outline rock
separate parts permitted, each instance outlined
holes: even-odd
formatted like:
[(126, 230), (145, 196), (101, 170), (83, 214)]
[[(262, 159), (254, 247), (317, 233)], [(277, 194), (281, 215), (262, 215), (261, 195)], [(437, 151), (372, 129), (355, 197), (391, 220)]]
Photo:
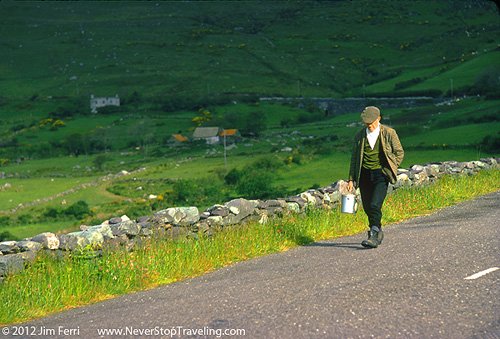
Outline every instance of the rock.
[(308, 192), (304, 192), (300, 194), (300, 197), (305, 200), (307, 205), (309, 206), (313, 206), (316, 205), (317, 201), (315, 197), (313, 196)]
[(24, 269), (25, 257), (21, 253), (6, 255), (0, 257), (0, 276), (4, 277), (10, 274), (14, 274), (19, 272)]
[(91, 238), (92, 238), (91, 233), (96, 232), (101, 233), (104, 239), (104, 240), (111, 239), (114, 237), (113, 233), (109, 224), (102, 224), (100, 225), (92, 226), (88, 228), (84, 231), (84, 236)]
[(425, 170), (426, 172), (429, 177), (436, 177), (439, 175), (440, 165), (435, 164), (431, 164), (427, 166), (426, 165)]
[(137, 220), (137, 221), (139, 224), (149, 222), (151, 221), (151, 217), (149, 216), (141, 216), (143, 217), (139, 217)]
[(423, 171), (424, 169), (425, 168), (421, 165), (414, 165), (410, 167), (411, 171), (415, 173), (419, 173)]
[(289, 197), (286, 199), (287, 203), (294, 203), (298, 204), (300, 209), (302, 210), (305, 206), (307, 202), (306, 200), (299, 196), (291, 196), (293, 197)]
[(134, 236), (138, 235), (140, 232), (141, 228), (135, 221), (127, 220), (110, 226), (113, 236), (119, 236), (123, 235)]
[(122, 222), (122, 219), (119, 217), (115, 217), (110, 219), (109, 220), (109, 224), (113, 225), (114, 224), (118, 224)]
[(300, 213), (300, 205), (298, 203), (292, 202), (287, 202), (287, 210), (292, 212), (295, 213)]
[(230, 212), (228, 207), (221, 205), (215, 205), (210, 208), (206, 211), (212, 216), (219, 216), (224, 217), (228, 216)]
[(212, 227), (214, 226), (218, 226), (223, 225), (223, 217), (221, 216), (211, 216), (207, 218), (206, 221), (207, 224)]
[(16, 241), (3, 241), (5, 242), (0, 242), (0, 253), (7, 255), (10, 254), (14, 254), (20, 252), (20, 248), (18, 246)]
[(21, 251), (25, 252), (28, 251), (36, 252), (40, 251), (43, 247), (43, 245), (37, 242), (25, 240), (23, 241), (18, 242), (18, 245)]
[(141, 229), (145, 228), (149, 229), (153, 227), (153, 223), (149, 221), (145, 221), (141, 222), (138, 222), (138, 224), (141, 228)]
[(48, 232), (37, 235), (30, 240), (36, 242), (37, 242), (42, 244), (44, 248), (48, 249), (55, 250), (59, 248), (60, 242), (58, 238), (55, 234)]
[(258, 205), (258, 202), (245, 199), (241, 198), (239, 199), (235, 199), (228, 202), (224, 205), (233, 213), (224, 218), (224, 224), (228, 225), (231, 224), (235, 224), (240, 222), (246, 218), (254, 213), (255, 209)]
[(161, 217), (165, 223), (169, 223), (178, 226), (186, 226), (191, 225), (195, 223), (200, 220), (199, 212), (197, 207), (178, 207), (174, 208), (169, 208), (155, 213), (155, 217)]
[(153, 232), (151, 229), (147, 228), (141, 228), (140, 232), (139, 233), (140, 236), (150, 236), (154, 233)]
[(85, 231), (79, 231), (61, 235), (60, 240), (60, 246), (59, 244), (60, 249), (70, 251), (83, 248), (88, 245), (89, 245), (89, 241), (81, 234)]
[(487, 167), (487, 164), (481, 161), (472, 161), (472, 163), (473, 163), (475, 167), (480, 168), (482, 169)]

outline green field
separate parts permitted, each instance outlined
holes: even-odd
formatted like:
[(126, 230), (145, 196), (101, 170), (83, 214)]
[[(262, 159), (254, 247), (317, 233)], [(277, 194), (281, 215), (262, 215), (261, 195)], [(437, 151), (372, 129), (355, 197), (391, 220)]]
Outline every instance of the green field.
[[(95, 224), (110, 217), (125, 214), (135, 217), (174, 205), (195, 205), (202, 209), (235, 197), (266, 197), (266, 193), (285, 196), (318, 186), (325, 186), (347, 176), (352, 137), (360, 128), (359, 106), (344, 114), (323, 111), (311, 102), (311, 97), (343, 98), (356, 97), (371, 105), (371, 97), (431, 96), (428, 104), (405, 107), (381, 107), (384, 123), (396, 128), (407, 153), (402, 168), (421, 163), (449, 160), (465, 161), (500, 155), (499, 80), (500, 69), (497, 37), (500, 31), (497, 9), (492, 1), (362, 1), (352, 1), (147, 2), (0, 2), (0, 43), (2, 54), (0, 61), (0, 238), (22, 238), (42, 232), (76, 229), (82, 224)], [(190, 137), (196, 126), (192, 119), (209, 116), (201, 125), (238, 129), (243, 137), (225, 151), (222, 145), (209, 146), (199, 142), (172, 144), (171, 137), (175, 132)], [(100, 109), (98, 114), (90, 114), (89, 96), (120, 96), (121, 106), (115, 109)], [(296, 97), (291, 104), (259, 100), (259, 97)], [(83, 214), (73, 214), (71, 206), (85, 202)], [(123, 170), (132, 174), (109, 178)]]

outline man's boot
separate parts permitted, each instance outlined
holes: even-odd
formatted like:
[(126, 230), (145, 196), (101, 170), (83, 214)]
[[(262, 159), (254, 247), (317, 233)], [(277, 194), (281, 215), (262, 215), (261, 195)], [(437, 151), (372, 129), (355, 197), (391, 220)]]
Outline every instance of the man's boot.
[(383, 232), (380, 228), (376, 227), (371, 227), (370, 231), (368, 231), (368, 239), (363, 241), (361, 243), (363, 247), (370, 248), (376, 248), (382, 243), (383, 237), (384, 237)]

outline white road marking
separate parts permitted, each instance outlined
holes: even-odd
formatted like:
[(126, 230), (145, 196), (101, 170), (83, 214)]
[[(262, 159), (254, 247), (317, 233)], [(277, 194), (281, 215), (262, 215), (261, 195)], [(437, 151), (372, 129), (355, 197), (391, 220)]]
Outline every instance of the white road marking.
[(463, 279), (468, 280), (473, 280), (483, 276), (487, 274), (495, 271), (500, 269), (499, 267), (493, 267), (486, 270), (479, 272)]

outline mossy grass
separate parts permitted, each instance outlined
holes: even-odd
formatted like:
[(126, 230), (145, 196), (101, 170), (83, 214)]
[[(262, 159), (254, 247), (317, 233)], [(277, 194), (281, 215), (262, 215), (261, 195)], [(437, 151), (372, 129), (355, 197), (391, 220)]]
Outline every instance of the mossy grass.
[[(123, 294), (148, 289), (197, 276), (240, 261), (286, 250), (316, 241), (359, 233), (366, 229), (365, 214), (348, 215), (340, 213), (339, 207), (332, 210), (312, 210), (302, 215), (290, 215), (275, 219), (264, 225), (256, 223), (243, 226), (231, 227), (210, 237), (187, 238), (175, 241), (153, 238), (143, 241), (132, 253), (122, 249), (103, 251), (102, 256), (96, 256), (93, 251), (85, 249), (70, 256), (41, 255), (23, 272), (7, 277), (0, 287), (0, 297), (2, 304), (0, 315), (0, 324), (10, 324), (25, 321), (67, 309), (101, 301)], [(472, 176), (445, 176), (435, 183), (413, 188), (402, 188), (389, 195), (384, 206), (384, 225), (431, 213), (441, 208), (500, 189), (500, 170), (486, 170)]]

